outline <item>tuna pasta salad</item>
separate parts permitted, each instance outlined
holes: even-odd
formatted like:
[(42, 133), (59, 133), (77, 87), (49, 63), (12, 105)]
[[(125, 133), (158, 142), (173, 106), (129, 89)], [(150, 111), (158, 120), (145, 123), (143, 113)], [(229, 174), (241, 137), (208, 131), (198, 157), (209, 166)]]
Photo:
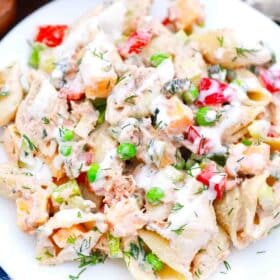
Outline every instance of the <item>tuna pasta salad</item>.
[(251, 40), (230, 29), (209, 30), (204, 28), (204, 8), (198, 0), (171, 0), (165, 19), (161, 21), (151, 16), (152, 0), (108, 0), (70, 26), (59, 24), (35, 26), (33, 39), (30, 45), (29, 67), (24, 68), (15, 63), (0, 71), (0, 125), (3, 129), (2, 142), (8, 158), (0, 167), (0, 195), (13, 200), (16, 205), (18, 227), (27, 234), (33, 235), (36, 242), (36, 260), (43, 265), (58, 265), (65, 262), (77, 261), (77, 276), (69, 275), (70, 279), (78, 279), (88, 266), (105, 262), (106, 258), (122, 259), (135, 280), (187, 280), (208, 279), (222, 262), (230, 269), (226, 259), (234, 248), (241, 249), (266, 236), (280, 221), (280, 71), (275, 68), (275, 55), (264, 42)]

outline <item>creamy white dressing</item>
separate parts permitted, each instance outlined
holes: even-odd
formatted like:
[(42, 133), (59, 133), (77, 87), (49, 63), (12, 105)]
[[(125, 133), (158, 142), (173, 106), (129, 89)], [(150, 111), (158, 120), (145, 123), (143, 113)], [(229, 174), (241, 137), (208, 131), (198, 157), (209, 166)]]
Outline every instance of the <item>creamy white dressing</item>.
[(208, 122), (214, 122), (217, 118), (217, 112), (214, 110), (210, 110), (206, 112), (205, 116), (205, 120)]
[(95, 17), (89, 17), (81, 21), (73, 28), (71, 30), (62, 45), (58, 47), (54, 50), (57, 61), (65, 60), (70, 61), (72, 56), (75, 54), (77, 47), (81, 46), (85, 46), (94, 36), (98, 31), (98, 19)]
[(124, 1), (117, 1), (110, 6), (101, 13), (98, 17), (98, 21), (99, 25), (109, 37), (115, 40), (119, 39), (122, 35), (122, 34), (124, 27), (124, 23), (125, 15), (127, 11), (127, 8)]
[(173, 210), (169, 216), (167, 222), (170, 226), (163, 228), (159, 226), (156, 221), (148, 224), (148, 228), (157, 232), (161, 235), (170, 240), (170, 248), (176, 251), (177, 258), (175, 263), (180, 264), (185, 268), (187, 274), (188, 272), (189, 266), (197, 252), (204, 247), (217, 231), (216, 220), (212, 204), (208, 199), (208, 194), (204, 192), (196, 194), (201, 184), (197, 182), (194, 178), (188, 178), (185, 182), (184, 186), (175, 191), (174, 196), (174, 203), (181, 205), (180, 209), (175, 211)]
[(157, 67), (157, 73), (160, 80), (162, 84), (166, 84), (165, 83), (170, 81), (174, 78), (175, 74), (174, 64), (170, 58), (166, 59)]
[(83, 81), (86, 86), (93, 86), (96, 80), (109, 80), (116, 76), (113, 66), (110, 60), (111, 58), (111, 53), (115, 51), (115, 47), (113, 45), (108, 39), (104, 33), (99, 32), (96, 36), (93, 42), (88, 45), (87, 50), (84, 55), (81, 63), (79, 67), (81, 75)]
[(155, 163), (158, 168), (159, 168), (162, 157), (167, 146), (166, 142), (158, 140), (151, 140), (148, 147), (147, 154), (147, 156), (145, 153), (146, 158), (146, 162)]
[(223, 107), (223, 119), (213, 127), (200, 127), (201, 131), (201, 135), (211, 140), (212, 150), (211, 148), (211, 153), (217, 153), (217, 154), (226, 152), (226, 147), (222, 145), (222, 134), (234, 125), (237, 124), (241, 117), (243, 112), (240, 106), (231, 104), (233, 105), (227, 105)]
[(223, 181), (226, 176), (226, 174), (224, 173), (218, 173), (220, 174), (216, 174), (210, 178), (209, 182), (209, 186), (207, 192), (208, 190), (208, 199), (213, 201), (214, 200), (215, 200), (217, 196), (217, 192), (215, 190), (215, 186), (219, 184)]
[(91, 187), (94, 191), (98, 192), (99, 191), (104, 191), (104, 187), (105, 188), (110, 186), (108, 182), (107, 180), (106, 182), (106, 176), (109, 180), (109, 178), (114, 178), (118, 176), (121, 176), (122, 170), (121, 165), (119, 162), (117, 153), (116, 149), (112, 149), (107, 152), (104, 158), (99, 164), (99, 170), (97, 174), (96, 180), (92, 183), (91, 182)]
[(58, 212), (51, 218), (50, 218), (48, 222), (39, 228), (39, 231), (44, 233), (44, 235), (48, 236), (52, 234), (53, 230), (57, 228), (68, 228), (72, 226), (73, 225), (87, 222), (91, 221), (95, 221), (100, 223), (104, 223), (105, 219), (104, 215), (99, 213), (97, 214), (87, 213), (83, 212), (79, 209), (65, 209)]
[(41, 119), (45, 117), (45, 113), (50, 110), (50, 106), (56, 102), (58, 94), (54, 88), (50, 83), (49, 81), (45, 79), (41, 85), (41, 86), (38, 92), (33, 101), (32, 105), (27, 108), (29, 112), (32, 117), (37, 119)]
[(169, 124), (172, 120), (172, 116), (169, 114), (168, 113), (167, 108), (169, 100), (163, 95), (158, 95), (157, 97), (152, 100), (151, 107), (151, 112), (156, 113), (154, 112), (158, 111), (156, 120), (156, 124), (161, 126), (160, 127), (160, 128), (164, 127), (169, 125)]
[(182, 173), (171, 166), (168, 166), (162, 169), (158, 170), (154, 168), (145, 165), (137, 169), (135, 175), (135, 180), (136, 184), (139, 188), (143, 188), (146, 192), (153, 187), (157, 187), (161, 188), (164, 192), (165, 196), (162, 201), (167, 202), (174, 201), (174, 193), (178, 187), (182, 186)]

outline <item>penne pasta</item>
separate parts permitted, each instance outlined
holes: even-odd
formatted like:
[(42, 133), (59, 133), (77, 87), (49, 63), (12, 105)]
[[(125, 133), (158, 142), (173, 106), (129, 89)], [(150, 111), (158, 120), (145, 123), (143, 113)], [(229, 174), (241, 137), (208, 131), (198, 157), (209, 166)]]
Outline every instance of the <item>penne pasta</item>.
[(0, 73), (0, 85), (1, 89), (0, 94), (0, 126), (3, 126), (14, 120), (18, 107), (23, 98), (23, 91), (20, 82), (20, 68), (18, 64), (14, 64)]

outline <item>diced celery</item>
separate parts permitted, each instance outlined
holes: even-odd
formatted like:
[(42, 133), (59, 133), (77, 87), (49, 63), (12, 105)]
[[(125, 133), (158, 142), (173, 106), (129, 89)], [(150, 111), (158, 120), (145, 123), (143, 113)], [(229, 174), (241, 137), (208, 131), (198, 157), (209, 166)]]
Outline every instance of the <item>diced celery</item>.
[(54, 70), (55, 66), (55, 61), (53, 57), (43, 56), (41, 56), (40, 59), (40, 64), (39, 62), (40, 68), (41, 69), (47, 73), (51, 73)]
[(74, 180), (72, 180), (68, 182), (59, 186), (54, 190), (52, 194), (52, 198), (56, 203), (61, 204), (66, 201), (67, 201), (72, 197), (76, 196), (80, 196), (81, 194), (79, 187), (76, 181)]
[(119, 256), (120, 252), (120, 238), (115, 237), (110, 234), (109, 233), (107, 237), (108, 239), (109, 248), (110, 252), (110, 255), (113, 257)]
[(67, 207), (72, 208), (77, 208), (83, 211), (84, 212), (89, 212), (92, 206), (94, 206), (94, 202), (93, 204), (92, 201), (86, 200), (84, 199), (80, 196), (73, 196), (67, 200)]
[(42, 50), (46, 49), (45, 48), (43, 45), (36, 43), (35, 42), (32, 46), (32, 47), (28, 63), (30, 66), (36, 69), (38, 69), (40, 62), (40, 57)]

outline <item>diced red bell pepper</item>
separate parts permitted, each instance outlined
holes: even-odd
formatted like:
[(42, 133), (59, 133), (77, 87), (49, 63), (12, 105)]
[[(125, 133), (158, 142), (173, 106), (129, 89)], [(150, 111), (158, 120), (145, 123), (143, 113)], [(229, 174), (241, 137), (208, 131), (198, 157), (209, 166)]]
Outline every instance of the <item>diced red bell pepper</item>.
[(199, 137), (201, 137), (200, 133), (198, 132), (194, 126), (189, 126), (188, 130), (184, 133), (184, 138), (192, 143), (194, 143), (195, 140)]
[(201, 139), (200, 139), (197, 151), (198, 156), (199, 155), (204, 155), (208, 153), (210, 149), (210, 143), (209, 139), (205, 138), (206, 137), (201, 137)]
[(62, 43), (67, 30), (68, 30), (68, 26), (66, 25), (44, 25), (39, 27), (38, 31), (35, 37), (35, 41), (38, 42), (42, 43), (49, 47), (55, 47), (61, 45), (61, 43)]
[[(214, 189), (217, 195), (216, 194), (216, 199), (222, 199), (223, 193), (225, 189), (226, 183), (226, 175), (224, 174), (217, 174), (217, 172), (216, 165), (211, 163), (212, 164), (207, 165), (196, 178), (198, 181), (202, 183), (206, 186)], [(214, 180), (214, 176), (219, 179), (218, 181)]]
[(277, 134), (278, 136), (277, 130), (275, 126), (271, 126), (267, 135), (269, 137), (277, 137)]
[(213, 105), (217, 105), (226, 103), (230, 102), (231, 98), (231, 97), (234, 93), (234, 89), (231, 88), (226, 84), (216, 80), (208, 78), (203, 78), (200, 83), (199, 88), (199, 95), (198, 99), (196, 103), (198, 106)]
[(78, 101), (84, 98), (85, 94), (84, 92), (79, 92), (71, 90), (72, 89), (68, 87), (64, 87), (60, 89), (60, 93), (59, 91), (61, 97), (67, 98), (68, 101)]
[(195, 149), (193, 152), (199, 155), (203, 155), (208, 153), (209, 151), (209, 139), (206, 138), (202, 136), (201, 135), (197, 129), (193, 126), (189, 126), (188, 130), (185, 132), (184, 133), (184, 138), (192, 144), (194, 144)]
[(134, 32), (127, 40), (124, 45), (124, 46), (119, 49), (119, 52), (122, 57), (126, 57), (130, 54), (139, 54), (142, 50), (151, 40), (153, 36), (153, 33), (149, 30), (141, 30)]
[(209, 164), (202, 170), (200, 174), (197, 175), (196, 179), (200, 182), (207, 186), (209, 186), (211, 177), (215, 176), (216, 168), (215, 164)]
[(161, 21), (162, 25), (166, 26), (172, 24), (172, 22), (169, 17), (165, 17), (162, 21), (162, 23)]
[(276, 93), (279, 92), (280, 94), (280, 70), (276, 70), (270, 69), (268, 70), (263, 68), (259, 68), (261, 69), (258, 69), (260, 79), (266, 88), (266, 89), (272, 93)]
[(216, 200), (217, 198), (218, 200), (222, 199), (224, 191), (225, 191), (226, 181), (226, 176), (223, 176), (220, 182), (214, 185), (214, 188), (217, 194)]

